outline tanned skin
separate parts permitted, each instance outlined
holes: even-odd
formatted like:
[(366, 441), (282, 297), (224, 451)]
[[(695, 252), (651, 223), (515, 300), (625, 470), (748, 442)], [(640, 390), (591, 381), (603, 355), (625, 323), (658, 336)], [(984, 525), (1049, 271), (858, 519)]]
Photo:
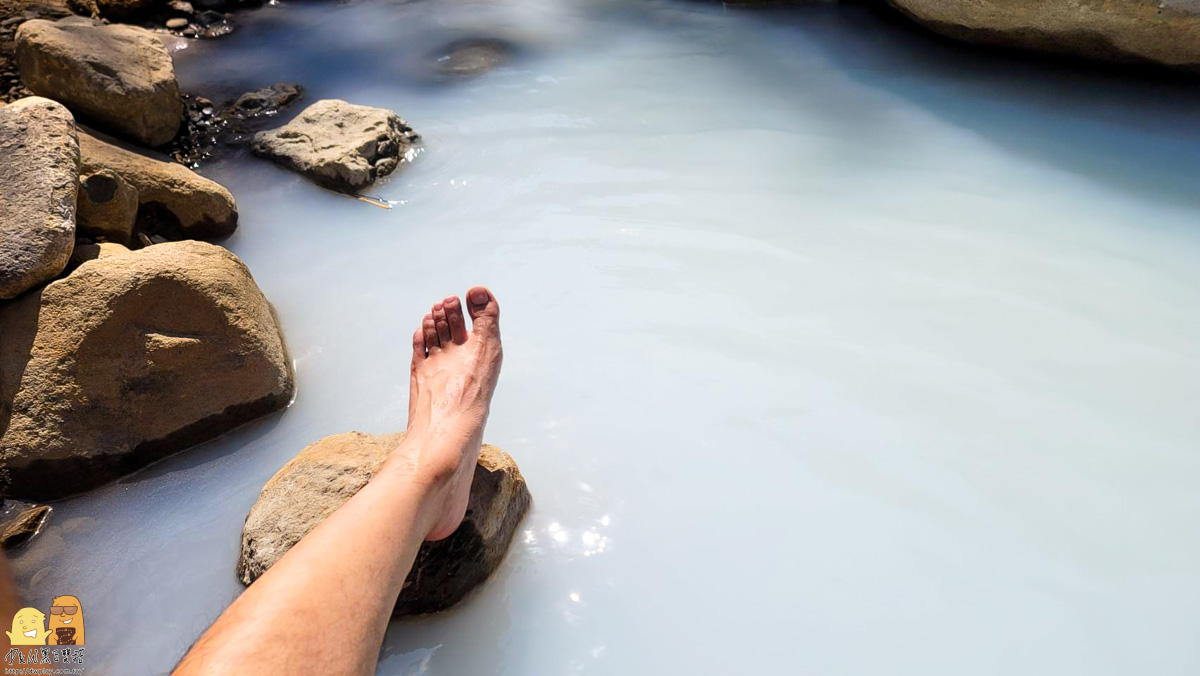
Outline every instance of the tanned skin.
[(453, 295), (434, 305), (413, 336), (408, 433), (371, 481), (299, 542), (231, 604), (185, 656), (174, 672), (178, 676), (245, 674), (307, 673), (329, 676), (373, 674), (389, 618), (421, 542), (448, 537), (463, 520), (490, 405), (502, 364), (498, 303), (488, 288), (476, 287), (468, 291), (465, 307), (473, 322), (468, 332), (462, 302)]

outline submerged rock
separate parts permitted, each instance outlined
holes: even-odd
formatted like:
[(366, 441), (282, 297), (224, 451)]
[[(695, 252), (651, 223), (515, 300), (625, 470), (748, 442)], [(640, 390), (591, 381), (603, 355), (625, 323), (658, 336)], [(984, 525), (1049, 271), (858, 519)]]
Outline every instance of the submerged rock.
[(912, 18), (933, 30), (949, 37), (970, 42), (1065, 54), (1110, 61), (1148, 62), (1192, 70), (1200, 69), (1200, 2), (1164, 2), (1160, 0), (1108, 0), (1104, 2), (1049, 2), (1042, 0), (887, 0), (893, 5)]
[(326, 187), (345, 192), (356, 192), (392, 172), (418, 138), (411, 128), (393, 112), (385, 109), (352, 104), (336, 99), (326, 99), (313, 103), (295, 119), (282, 127), (256, 134), (251, 147), (253, 152), (298, 172)]
[(151, 233), (161, 233), (172, 239), (212, 239), (228, 236), (237, 228), (238, 214), (233, 196), (222, 186), (175, 162), (146, 153), (136, 153), (98, 139), (86, 133), (79, 133), (83, 173), (90, 174), (108, 170), (118, 175), (137, 190), (139, 207), (138, 228)]
[(65, 107), (46, 98), (30, 97), (0, 108), (0, 254), (0, 299), (12, 298), (57, 276), (68, 262), (74, 242), (79, 150), (74, 120)]
[(289, 83), (280, 82), (252, 92), (247, 92), (234, 101), (226, 112), (227, 115), (243, 119), (247, 119), (265, 115), (273, 115), (281, 109), (299, 98), (304, 90), (298, 85)]
[(445, 76), (466, 77), (476, 76), (500, 66), (511, 58), (513, 51), (512, 45), (499, 39), (488, 38), (486, 39), (470, 39), (460, 40), (448, 45), (437, 54), (435, 61), (438, 72)]
[(47, 505), (36, 505), (23, 510), (13, 519), (3, 526), (3, 530), (0, 533), (0, 549), (11, 550), (25, 543), (37, 534), (51, 511), (51, 507)]
[(76, 230), (81, 235), (126, 245), (130, 243), (139, 205), (138, 191), (118, 174), (110, 169), (101, 169), (81, 176), (77, 203)]
[[(362, 488), (383, 463), (389, 452), (403, 440), (404, 434), (374, 435), (353, 432), (322, 439), (304, 449), (268, 481), (247, 517), (242, 536), (241, 553), (237, 569), (240, 580), (246, 585), (258, 578), (306, 534)], [(467, 513), (462, 525), (447, 539), (422, 545), (392, 614), (397, 617), (442, 611), (454, 605), (487, 579), (501, 563), (520, 521), (532, 501), (524, 480), (512, 458), (498, 448), (485, 444), (476, 467)]]
[(22, 80), (35, 93), (61, 102), (76, 114), (120, 135), (148, 146), (158, 146), (169, 142), (178, 131), (182, 120), (183, 107), (171, 57), (161, 41), (151, 31), (127, 25), (101, 25), (80, 17), (67, 17), (56, 22), (36, 20), (23, 23), (17, 31), (16, 57)]
[(291, 365), (274, 313), (242, 262), (225, 248), (197, 241), (158, 244), (140, 251), (89, 261), (67, 276), (0, 308), (0, 324), (6, 332), (0, 346), (0, 419), (8, 422), (0, 434), (0, 474), (9, 481), (6, 495), (31, 499), (51, 499), (86, 490), (287, 405), (294, 387)]

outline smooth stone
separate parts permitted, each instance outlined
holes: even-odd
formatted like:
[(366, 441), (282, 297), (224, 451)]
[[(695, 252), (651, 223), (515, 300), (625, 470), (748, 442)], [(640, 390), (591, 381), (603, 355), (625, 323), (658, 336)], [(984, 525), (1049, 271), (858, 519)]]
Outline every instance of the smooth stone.
[(510, 44), (497, 39), (468, 39), (452, 43), (444, 48), (436, 61), (436, 67), (441, 74), (451, 76), (476, 76), (500, 66), (511, 58), (513, 50)]
[(1153, 63), (1190, 70), (1200, 70), (1200, 2), (1164, 2), (1160, 0), (1107, 0), (1103, 2), (1053, 2), (1041, 0), (887, 0), (903, 13), (936, 32), (952, 38), (974, 43), (1072, 55), (1108, 61)]
[(176, 239), (213, 239), (228, 236), (236, 229), (238, 220), (237, 208), (232, 194), (222, 186), (163, 156), (146, 152), (135, 152), (100, 140), (85, 132), (80, 132), (82, 170), (86, 175), (109, 169), (137, 190), (139, 205), (139, 220), (149, 219)]
[(336, 99), (326, 99), (313, 103), (288, 124), (276, 129), (260, 132), (255, 135), (251, 148), (254, 153), (300, 173), (328, 188), (345, 192), (354, 193), (370, 185), (379, 178), (392, 172), (417, 137), (410, 127), (391, 110), (352, 104)]
[[(245, 522), (237, 571), (240, 581), (249, 585), (279, 560), (292, 546), (362, 488), (378, 470), (390, 452), (400, 444), (405, 434), (375, 435), (353, 432), (321, 439), (302, 450), (266, 483)], [(452, 607), (485, 581), (498, 568), (532, 499), (526, 484), (511, 456), (498, 448), (484, 444), (476, 467), (467, 512), (462, 524), (449, 538), (422, 544), (393, 611), (395, 617), (437, 612)]]
[(189, 25), (189, 21), (186, 18), (169, 18), (165, 23), (165, 27), (172, 30), (177, 30), (185, 28)]
[(0, 308), (5, 340), (0, 343), (0, 418), (9, 420), (0, 438), (0, 474), (9, 482), (4, 495), (26, 499), (53, 499), (90, 489), (289, 404), (294, 388), (294, 374), (274, 312), (242, 262), (228, 250), (202, 241), (163, 243), (134, 252), (88, 261), (73, 273)]
[(66, 266), (75, 240), (75, 220), (80, 153), (75, 124), (70, 112), (59, 103), (40, 97), (26, 97), (0, 109), (0, 207), (0, 299), (10, 299), (56, 277)]
[(127, 245), (130, 241), (139, 206), (139, 191), (118, 174), (110, 169), (101, 169), (95, 172), (81, 176), (77, 203), (76, 230), (79, 235), (96, 238)]
[(67, 17), (56, 22), (37, 20), (22, 23), (17, 32), (16, 59), (24, 84), (35, 93), (61, 102), (77, 115), (119, 135), (152, 147), (170, 142), (179, 130), (182, 121), (183, 105), (170, 54), (155, 34), (142, 28), (124, 25), (100, 25), (80, 17)]

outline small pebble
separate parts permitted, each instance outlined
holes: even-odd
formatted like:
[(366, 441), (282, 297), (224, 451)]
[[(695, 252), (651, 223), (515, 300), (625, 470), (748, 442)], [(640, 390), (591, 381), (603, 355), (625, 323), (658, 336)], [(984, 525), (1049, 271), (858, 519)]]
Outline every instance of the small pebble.
[(187, 19), (183, 18), (172, 18), (167, 20), (165, 25), (168, 29), (177, 30), (182, 29), (187, 27), (189, 23)]

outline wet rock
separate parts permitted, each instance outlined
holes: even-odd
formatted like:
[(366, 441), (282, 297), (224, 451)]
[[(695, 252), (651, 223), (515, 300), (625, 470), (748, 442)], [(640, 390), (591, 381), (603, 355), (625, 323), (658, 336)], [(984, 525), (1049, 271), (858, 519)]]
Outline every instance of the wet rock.
[[(157, 10), (162, 4), (161, 0), (90, 0), (101, 17), (116, 21), (129, 21), (143, 18)], [(80, 14), (88, 14), (86, 11)]]
[(37, 534), (51, 511), (51, 507), (47, 505), (36, 505), (23, 510), (13, 519), (3, 526), (3, 530), (0, 533), (0, 549), (11, 550), (25, 543)]
[(148, 146), (159, 146), (171, 140), (179, 130), (183, 108), (171, 58), (161, 41), (151, 31), (127, 25), (101, 25), (79, 17), (69, 17), (55, 22), (36, 20), (23, 23), (17, 31), (16, 56), (22, 79), (29, 88), (40, 95), (60, 101), (76, 114), (120, 135)]
[(152, 232), (161, 232), (173, 239), (208, 239), (228, 236), (236, 229), (238, 214), (233, 196), (223, 187), (170, 160), (147, 153), (136, 153), (98, 139), (86, 133), (79, 133), (83, 173), (89, 174), (108, 169), (118, 175), (137, 190), (139, 205), (137, 227)]
[(115, 172), (110, 169), (103, 169), (80, 176), (80, 186), (77, 204), (76, 228), (77, 234), (127, 245), (130, 240), (137, 215), (139, 204), (138, 191)]
[(497, 39), (468, 39), (452, 43), (439, 52), (436, 58), (436, 67), (439, 73), (446, 76), (476, 76), (493, 69), (509, 60), (513, 52), (512, 45)]
[(80, 153), (74, 121), (68, 110), (58, 103), (39, 97), (30, 97), (0, 108), (0, 259), (0, 299), (13, 298), (28, 290), (57, 276), (68, 262), (75, 239), (75, 216)]
[(193, 5), (185, 0), (172, 0), (168, 3), (168, 7), (173, 11), (187, 15), (191, 15), (195, 13), (195, 10)]
[(376, 179), (392, 172), (418, 137), (394, 112), (384, 109), (352, 104), (336, 99), (325, 99), (312, 104), (290, 123), (278, 129), (256, 133), (251, 146), (253, 152), (300, 173), (328, 188), (353, 193), (373, 183)]
[(177, 17), (169, 19), (165, 22), (165, 27), (172, 30), (180, 30), (187, 27), (189, 23), (188, 19)]
[(1104, 2), (1049, 2), (1038, 0), (889, 0), (899, 10), (931, 29), (949, 37), (975, 43), (1066, 54), (1109, 61), (1154, 63), (1191, 70), (1200, 70), (1200, 2), (1163, 2), (1159, 0), (1108, 0)]
[(294, 387), (291, 365), (274, 313), (242, 262), (227, 249), (199, 241), (163, 243), (139, 251), (89, 261), (71, 274), (0, 308), (0, 325), (5, 326), (5, 339), (0, 345), (0, 411), (9, 422), (0, 439), (0, 472), (10, 481), (7, 496), (48, 500), (88, 489), (287, 405)]
[[(301, 538), (357, 492), (375, 474), (391, 450), (403, 439), (404, 434), (372, 435), (354, 432), (322, 439), (304, 449), (269, 480), (248, 515), (243, 532), (238, 574), (244, 585), (253, 582)], [(476, 469), (466, 518), (457, 531), (443, 541), (423, 543), (392, 614), (397, 617), (442, 611), (454, 605), (487, 579), (500, 564), (531, 501), (527, 486), (512, 458), (496, 447), (484, 445)]]
[(225, 21), (226, 17), (224, 14), (211, 10), (204, 10), (197, 17), (198, 23), (203, 26), (211, 26)]
[(127, 247), (117, 243), (104, 242), (98, 243), (77, 243), (74, 249), (65, 272), (69, 273), (77, 269), (83, 264), (92, 260), (97, 260), (131, 253)]
[(304, 90), (298, 85), (280, 82), (261, 89), (243, 94), (229, 108), (228, 115), (246, 119), (266, 115), (274, 115), (281, 109), (299, 98)]

